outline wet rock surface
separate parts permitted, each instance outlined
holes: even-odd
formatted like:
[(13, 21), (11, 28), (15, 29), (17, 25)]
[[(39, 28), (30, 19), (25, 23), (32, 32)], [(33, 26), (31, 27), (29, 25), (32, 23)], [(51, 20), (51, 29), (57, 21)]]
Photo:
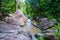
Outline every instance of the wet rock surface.
[[(35, 38), (28, 29), (28, 28), (23, 29), (24, 25), (26, 25), (27, 19), (25, 15), (24, 17), (24, 14), (19, 10), (18, 10), (15, 12), (16, 13), (9, 16), (5, 17), (4, 23), (3, 21), (0, 21), (0, 40), (38, 40), (36, 39)], [(28, 25), (27, 27), (29, 27)]]
[(57, 22), (56, 19), (51, 19), (45, 18), (41, 18), (40, 21), (40, 26), (39, 26), (41, 30), (41, 33), (39, 33), (35, 34), (36, 39), (37, 38), (41, 36), (44, 37), (44, 40), (56, 40), (56, 37), (54, 35), (54, 30), (50, 30), (50, 28), (54, 27), (54, 24), (55, 26)]
[(28, 32), (24, 30), (20, 27), (19, 26), (13, 25), (0, 21), (0, 40), (32, 40), (32, 35)]
[(42, 30), (46, 30), (53, 27), (57, 22), (56, 19), (51, 19), (45, 18), (41, 18), (40, 21), (41, 21), (40, 24), (40, 29)]
[[(6, 20), (5, 20), (6, 22), (0, 21), (0, 40), (38, 40), (36, 39), (37, 37), (39, 37), (39, 34), (36, 34), (35, 37), (31, 33), (30, 30), (31, 27), (30, 26), (31, 24), (29, 24), (27, 23), (27, 25), (25, 29), (22, 29), (21, 25), (25, 25), (26, 22), (27, 20), (26, 17), (23, 14), (21, 15), (21, 13), (18, 10), (14, 16), (7, 17)], [(45, 40), (55, 40), (55, 36), (53, 35), (53, 32), (51, 30), (44, 30), (46, 29), (53, 26), (56, 23), (56, 20), (54, 19), (53, 20), (48, 20), (48, 18), (42, 18), (40, 23), (40, 27), (39, 27), (42, 30), (43, 34), (40, 35), (43, 36)], [(48, 39), (46, 39), (47, 37)], [(25, 29), (27, 29), (25, 30)], [(17, 13), (18, 13), (18, 14)], [(35, 37), (36, 37), (36, 38)]]

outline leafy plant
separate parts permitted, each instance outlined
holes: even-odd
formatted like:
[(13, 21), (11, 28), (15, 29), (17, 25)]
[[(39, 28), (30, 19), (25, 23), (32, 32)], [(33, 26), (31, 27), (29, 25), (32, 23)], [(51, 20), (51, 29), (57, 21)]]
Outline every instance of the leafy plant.
[(0, 9), (0, 13), (11, 13), (15, 12), (16, 8), (16, 1), (14, 0), (0, 0), (0, 5), (1, 3)]
[(39, 40), (43, 40), (45, 39), (41, 36), (37, 39)]

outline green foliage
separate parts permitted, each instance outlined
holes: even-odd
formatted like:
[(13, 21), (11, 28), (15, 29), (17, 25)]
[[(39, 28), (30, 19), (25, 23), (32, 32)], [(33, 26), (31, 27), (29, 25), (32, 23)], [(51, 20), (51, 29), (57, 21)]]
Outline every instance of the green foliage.
[(60, 33), (58, 31), (54, 33), (56, 37), (60, 37)]
[(41, 36), (37, 39), (39, 40), (43, 40), (45, 39)]
[[(27, 0), (24, 2), (19, 2), (18, 8), (22, 10), (25, 15), (26, 13), (26, 16), (33, 19), (35, 17), (46, 17), (51, 19), (52, 18), (58, 19), (57, 20), (59, 23), (60, 21), (60, 0)], [(0, 6), (1, 4), (0, 9), (0, 13), (11, 13), (15, 11), (16, 9), (16, 0), (0, 0)]]
[(14, 0), (0, 0), (0, 5), (1, 3), (0, 9), (0, 13), (11, 13), (15, 12), (16, 8), (16, 1)]
[(37, 16), (40, 17), (42, 17), (53, 18), (58, 19), (56, 20), (60, 22), (60, 0), (26, 0), (26, 10), (28, 14), (30, 14), (29, 18), (30, 16), (32, 18), (36, 16), (37, 18)]
[(56, 25), (51, 29), (55, 30), (54, 34), (55, 34), (56, 37), (60, 37), (60, 24)]

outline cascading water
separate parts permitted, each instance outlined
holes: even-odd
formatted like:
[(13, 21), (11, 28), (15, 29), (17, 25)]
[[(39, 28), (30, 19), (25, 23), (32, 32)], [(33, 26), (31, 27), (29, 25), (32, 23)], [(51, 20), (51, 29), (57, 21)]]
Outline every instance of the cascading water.
[(32, 39), (35, 40), (37, 40), (34, 36), (32, 28), (33, 28), (32, 21), (29, 19), (28, 19), (25, 27), (24, 28), (24, 29), (29, 31), (32, 35)]
[(34, 35), (39, 32), (40, 32), (40, 29), (37, 28), (32, 25), (32, 21), (29, 19), (28, 19), (26, 24), (24, 28), (24, 29), (29, 31)]
[(26, 30), (30, 31), (30, 30), (32, 26), (31, 21), (32, 20), (28, 19), (24, 28)]

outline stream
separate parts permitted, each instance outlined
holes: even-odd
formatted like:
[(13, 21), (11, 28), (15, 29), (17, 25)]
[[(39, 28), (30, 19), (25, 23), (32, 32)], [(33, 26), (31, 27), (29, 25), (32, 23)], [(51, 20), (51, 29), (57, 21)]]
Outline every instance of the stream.
[(24, 29), (29, 31), (33, 34), (35, 34), (41, 31), (40, 30), (40, 29), (37, 28), (32, 25), (32, 21), (29, 19), (28, 19), (26, 24), (24, 28)]

